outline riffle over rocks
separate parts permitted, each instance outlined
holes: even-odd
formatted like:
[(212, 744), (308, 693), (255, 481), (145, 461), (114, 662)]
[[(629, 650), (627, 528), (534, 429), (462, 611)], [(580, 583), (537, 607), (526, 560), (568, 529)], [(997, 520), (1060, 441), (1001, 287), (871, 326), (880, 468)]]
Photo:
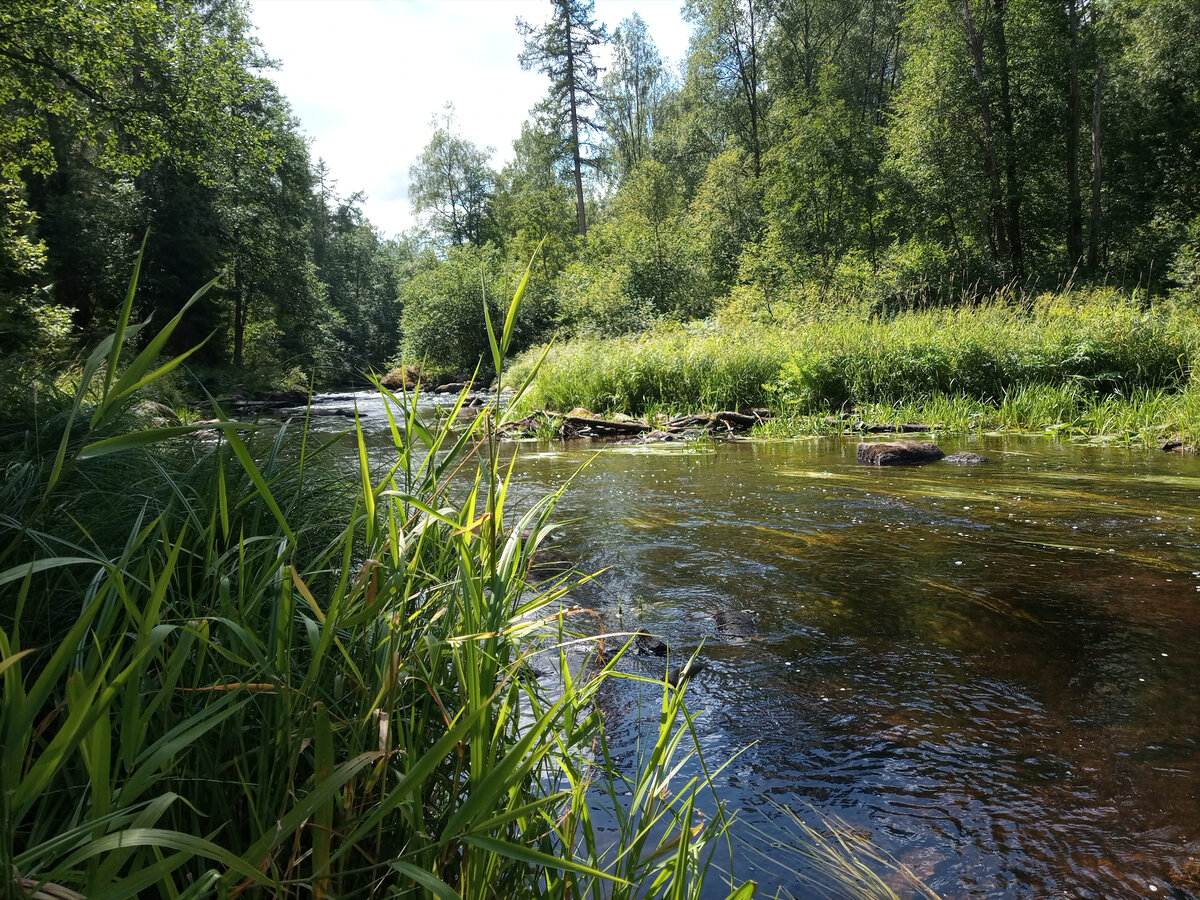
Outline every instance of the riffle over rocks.
[(859, 443), (857, 447), (856, 456), (858, 463), (877, 466), (889, 466), (920, 465), (937, 461), (945, 457), (944, 452), (934, 443), (902, 440), (900, 441)]

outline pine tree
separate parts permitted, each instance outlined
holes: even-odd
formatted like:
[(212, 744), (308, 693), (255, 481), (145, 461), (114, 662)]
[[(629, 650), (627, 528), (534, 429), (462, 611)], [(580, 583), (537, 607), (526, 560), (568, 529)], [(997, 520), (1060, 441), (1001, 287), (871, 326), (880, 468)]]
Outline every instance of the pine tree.
[(593, 115), (600, 103), (599, 70), (593, 58), (593, 49), (607, 41), (605, 26), (594, 22), (594, 0), (551, 0), (554, 11), (549, 21), (537, 27), (518, 19), (517, 28), (525, 39), (525, 48), (518, 58), (525, 70), (535, 69), (550, 77), (550, 93), (533, 113), (560, 136), (564, 155), (570, 155), (574, 181), (579, 235), (586, 236), (587, 227), (583, 188), (582, 169), (584, 165), (596, 165), (596, 160), (582, 155), (588, 133), (598, 127)]

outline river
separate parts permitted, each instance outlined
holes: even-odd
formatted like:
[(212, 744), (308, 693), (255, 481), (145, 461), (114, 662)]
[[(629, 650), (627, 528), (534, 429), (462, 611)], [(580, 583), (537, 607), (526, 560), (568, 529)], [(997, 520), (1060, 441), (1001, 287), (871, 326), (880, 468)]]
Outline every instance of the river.
[[(532, 496), (573, 481), (558, 508), (562, 549), (585, 572), (605, 571), (574, 598), (600, 612), (609, 630), (645, 629), (668, 640), (674, 657), (699, 647), (710, 664), (688, 687), (702, 751), (711, 765), (739, 755), (718, 780), (719, 792), (737, 812), (736, 876), (758, 880), (762, 897), (783, 890), (809, 897), (790, 811), (818, 827), (821, 815), (835, 815), (909, 867), (944, 897), (1170, 897), (1172, 873), (1200, 851), (1200, 459), (1178, 455), (1081, 445), (1044, 438), (984, 435), (939, 437), (942, 449), (979, 451), (991, 460), (981, 467), (868, 468), (855, 463), (855, 438), (681, 445), (523, 444), (516, 448), (518, 490)], [(656, 702), (645, 687), (629, 681), (604, 703), (617, 759), (629, 759)], [(742, 609), (755, 622), (753, 640), (730, 640), (717, 628), (716, 613)], [(666, 667), (657, 657), (637, 657), (628, 666), (651, 675)]]

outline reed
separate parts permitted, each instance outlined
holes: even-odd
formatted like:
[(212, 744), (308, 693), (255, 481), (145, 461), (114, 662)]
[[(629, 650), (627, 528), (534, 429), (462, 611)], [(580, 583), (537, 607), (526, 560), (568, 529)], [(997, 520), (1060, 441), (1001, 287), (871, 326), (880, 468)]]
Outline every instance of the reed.
[[(507, 413), (493, 405), (464, 427), (424, 420), (413, 396), (377, 388), (388, 404), (391, 444), (385, 464), (370, 454), (359, 423), (344, 436), (354, 447), (352, 474), (304, 424), (254, 432), (222, 415), (218, 423), (129, 429), (127, 419), (140, 391), (184, 362), (157, 360), (174, 322), (122, 366), (136, 273), (118, 327), (84, 365), (72, 408), (29, 445), (5, 459), (7, 516), (0, 523), (0, 872), (5, 896), (27, 896), (50, 885), (92, 897), (172, 896), (698, 897), (713, 849), (729, 824), (722, 809), (703, 822), (696, 810), (708, 778), (672, 785), (695, 745), (682, 693), (662, 683), (658, 738), (634, 770), (609, 759), (596, 697), (617, 659), (580, 658), (588, 639), (573, 631), (566, 576), (531, 587), (531, 557), (553, 527), (554, 493), (508, 514), (511, 469), (500, 465), (496, 433)], [(500, 375), (521, 297), (520, 290), (490, 343)], [(539, 655), (557, 660), (558, 682), (544, 686), (530, 662)], [(606, 805), (605, 820), (618, 822), (616, 842), (602, 840), (595, 817)]]

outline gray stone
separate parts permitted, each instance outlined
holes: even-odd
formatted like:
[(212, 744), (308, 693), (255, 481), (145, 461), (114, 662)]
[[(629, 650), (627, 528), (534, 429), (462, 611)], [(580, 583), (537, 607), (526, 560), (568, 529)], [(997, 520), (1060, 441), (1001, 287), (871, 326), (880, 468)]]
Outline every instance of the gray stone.
[(678, 688), (689, 679), (708, 667), (708, 663), (704, 660), (697, 657), (669, 671), (666, 678), (667, 683), (672, 687)]
[(748, 613), (742, 610), (721, 610), (714, 617), (718, 630), (723, 638), (732, 643), (742, 643), (752, 640), (756, 637), (757, 631), (753, 617)]
[(639, 655), (667, 656), (668, 645), (660, 638), (643, 631), (638, 631), (634, 637), (634, 652)]

